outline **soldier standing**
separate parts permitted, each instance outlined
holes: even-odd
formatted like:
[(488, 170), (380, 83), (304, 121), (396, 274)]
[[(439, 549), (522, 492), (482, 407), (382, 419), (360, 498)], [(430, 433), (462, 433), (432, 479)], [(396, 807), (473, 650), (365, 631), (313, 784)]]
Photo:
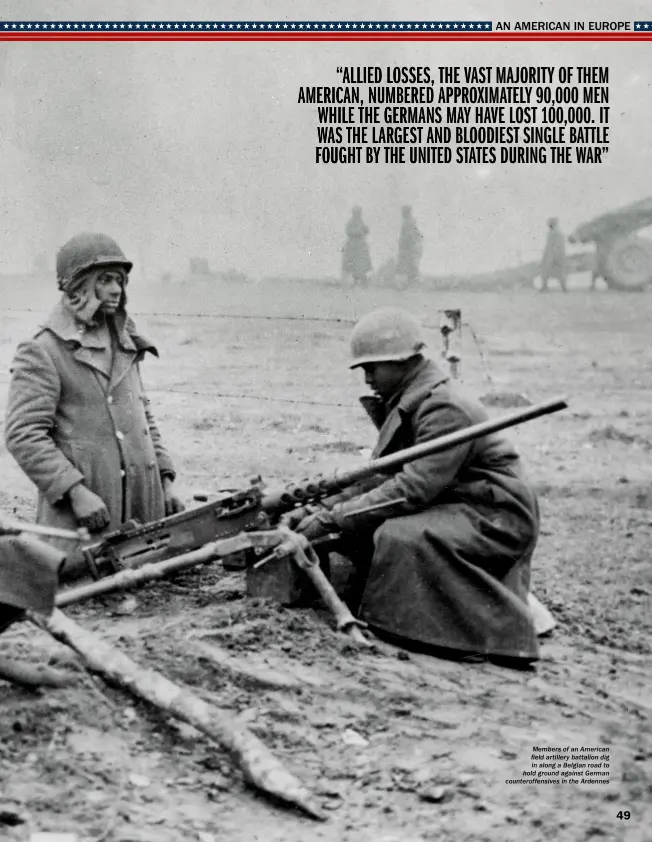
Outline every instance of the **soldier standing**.
[(33, 337), (19, 345), (13, 361), (5, 425), (5, 446), (39, 490), (37, 523), (67, 529), (85, 527), (92, 532), (112, 531), (131, 518), (145, 523), (184, 509), (173, 490), (175, 471), (152, 414), (141, 380), (140, 365), (147, 352), (158, 355), (156, 348), (138, 330), (126, 311), (126, 286), (132, 265), (115, 241), (102, 234), (83, 233), (72, 238), (58, 252), (56, 263), (61, 299)]
[(369, 230), (362, 218), (362, 210), (360, 206), (353, 206), (351, 217), (347, 223), (345, 231), (347, 239), (343, 248), (342, 261), (342, 272), (344, 280), (352, 277), (354, 285), (366, 286), (368, 282), (368, 274), (372, 268), (369, 250), (366, 240)]
[(565, 247), (565, 238), (559, 227), (559, 218), (549, 218), (548, 223), (548, 232), (540, 269), (542, 285), (541, 291), (548, 291), (548, 281), (552, 278), (558, 280), (563, 291), (567, 291), (566, 281), (567, 277), (567, 271)]
[(610, 237), (606, 236), (600, 238), (595, 241), (595, 248), (594, 261), (592, 270), (590, 291), (595, 292), (597, 289), (597, 282), (600, 278), (604, 280), (607, 274), (607, 263), (610, 251), (616, 237)]
[(397, 277), (404, 279), (404, 285), (413, 286), (419, 282), (419, 266), (422, 255), (422, 242), (423, 238), (412, 215), (412, 207), (407, 205), (402, 207), (402, 225), (399, 238), (397, 268)]

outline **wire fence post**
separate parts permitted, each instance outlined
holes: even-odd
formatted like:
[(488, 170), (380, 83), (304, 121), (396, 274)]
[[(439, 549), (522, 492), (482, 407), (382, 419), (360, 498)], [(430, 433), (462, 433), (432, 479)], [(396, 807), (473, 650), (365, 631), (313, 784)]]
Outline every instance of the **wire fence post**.
[(443, 311), (440, 326), (440, 331), (443, 342), (443, 346), (441, 356), (449, 371), (452, 378), (457, 380), (461, 375), (462, 324), (462, 320), (461, 309), (448, 309)]

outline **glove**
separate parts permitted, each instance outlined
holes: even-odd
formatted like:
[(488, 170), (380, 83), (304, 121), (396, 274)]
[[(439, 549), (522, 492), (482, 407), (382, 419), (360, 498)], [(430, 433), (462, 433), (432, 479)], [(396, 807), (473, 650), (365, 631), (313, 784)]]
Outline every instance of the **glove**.
[(304, 536), (308, 541), (312, 542), (331, 533), (338, 533), (341, 531), (329, 510), (321, 510), (303, 518), (299, 524), (293, 530)]

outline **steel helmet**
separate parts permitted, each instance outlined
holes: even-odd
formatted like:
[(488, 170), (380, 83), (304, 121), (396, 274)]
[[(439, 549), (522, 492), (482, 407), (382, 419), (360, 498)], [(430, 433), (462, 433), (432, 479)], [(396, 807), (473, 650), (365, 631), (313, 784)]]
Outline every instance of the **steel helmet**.
[(426, 344), (423, 338), (421, 324), (413, 315), (399, 308), (386, 307), (375, 310), (363, 317), (355, 326), (351, 335), (351, 353), (353, 360), (350, 366), (352, 369), (368, 363), (406, 360), (420, 353)]
[(122, 265), (128, 274), (132, 268), (133, 264), (127, 260), (122, 250), (113, 239), (103, 234), (83, 232), (73, 237), (64, 244), (57, 253), (56, 264), (57, 277), (61, 280), (73, 279), (82, 272), (91, 268), (106, 265)]

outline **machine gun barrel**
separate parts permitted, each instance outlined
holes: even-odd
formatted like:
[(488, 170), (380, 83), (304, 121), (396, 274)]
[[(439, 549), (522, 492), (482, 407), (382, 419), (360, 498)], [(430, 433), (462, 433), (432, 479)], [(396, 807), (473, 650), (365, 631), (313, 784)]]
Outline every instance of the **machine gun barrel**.
[(114, 532), (102, 537), (94, 544), (82, 546), (79, 552), (68, 557), (63, 573), (68, 581), (90, 575), (97, 581), (68, 596), (61, 595), (59, 605), (108, 591), (109, 587), (100, 584), (107, 577), (112, 577), (110, 590), (114, 590), (197, 565), (216, 557), (222, 557), (225, 569), (243, 569), (252, 560), (236, 556), (248, 551), (255, 531), (274, 529), (283, 514), (302, 504), (319, 501), (370, 477), (387, 475), (409, 462), (450, 449), (490, 434), (565, 408), (567, 404), (564, 399), (558, 398), (414, 446), (349, 469), (339, 470), (328, 476), (320, 476), (290, 485), (276, 492), (264, 492), (257, 486), (227, 496), (212, 503), (144, 525), (130, 522)]
[(274, 492), (265, 493), (262, 500), (262, 507), (269, 514), (275, 517), (300, 505), (332, 495), (374, 475), (394, 472), (406, 464), (424, 457), (440, 453), (483, 437), (563, 409), (568, 406), (565, 398), (555, 398), (495, 419), (491, 419), (475, 425), (364, 463), (349, 469), (336, 470), (333, 474), (294, 484)]

